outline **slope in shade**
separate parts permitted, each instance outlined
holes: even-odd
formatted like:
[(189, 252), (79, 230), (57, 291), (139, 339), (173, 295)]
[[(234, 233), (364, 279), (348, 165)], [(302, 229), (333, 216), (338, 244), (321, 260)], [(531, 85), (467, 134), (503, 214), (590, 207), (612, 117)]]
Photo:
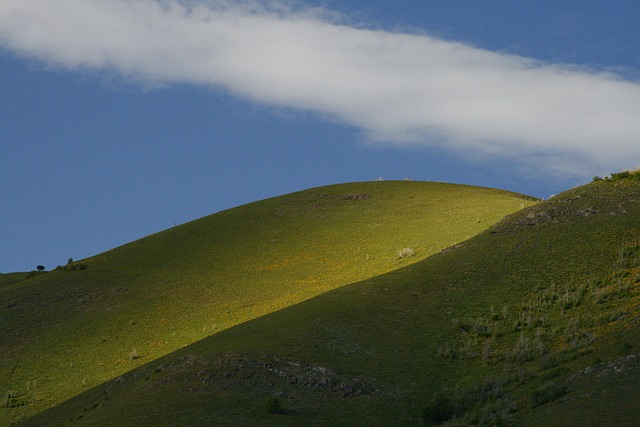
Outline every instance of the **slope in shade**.
[[(517, 213), (456, 248), (401, 269), (359, 282), (229, 329), (141, 367), (27, 421), (26, 425), (46, 425), (53, 422), (68, 422), (72, 425), (359, 425), (479, 424), (494, 425), (632, 425), (640, 416), (640, 405), (623, 397), (638, 392), (630, 386), (640, 380), (640, 340), (637, 335), (640, 298), (640, 182), (596, 183), (563, 193), (553, 199)], [(277, 398), (283, 411), (269, 411)], [(617, 387), (607, 394), (606, 387)]]
[(89, 388), (200, 339), (331, 290), (411, 264), (482, 231), (507, 214), (534, 203), (534, 199), (504, 191), (457, 185), (414, 182), (368, 182), (324, 187), (266, 200), (223, 212), (162, 232), (80, 262), (84, 269), (56, 271), (1, 288), (0, 327), (0, 381), (12, 397), (0, 412), (0, 422), (35, 414)]

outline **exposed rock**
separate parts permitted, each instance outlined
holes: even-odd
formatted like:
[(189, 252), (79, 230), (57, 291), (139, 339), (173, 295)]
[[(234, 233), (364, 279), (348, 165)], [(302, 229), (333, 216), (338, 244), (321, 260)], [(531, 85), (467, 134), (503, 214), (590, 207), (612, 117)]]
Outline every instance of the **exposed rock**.
[[(373, 379), (340, 373), (330, 368), (301, 361), (273, 358), (263, 359), (225, 355), (218, 355), (207, 357), (188, 355), (172, 363), (158, 366), (154, 373), (160, 376), (150, 387), (170, 382), (197, 384), (217, 383), (223, 385), (243, 386), (252, 389), (270, 389), (280, 396), (303, 391), (318, 391), (332, 393), (347, 397), (365, 396), (375, 394), (394, 395), (391, 390)], [(132, 374), (127, 374), (118, 378), (108, 387), (107, 392), (112, 391), (119, 386), (125, 384)], [(135, 376), (149, 375), (136, 371)]]

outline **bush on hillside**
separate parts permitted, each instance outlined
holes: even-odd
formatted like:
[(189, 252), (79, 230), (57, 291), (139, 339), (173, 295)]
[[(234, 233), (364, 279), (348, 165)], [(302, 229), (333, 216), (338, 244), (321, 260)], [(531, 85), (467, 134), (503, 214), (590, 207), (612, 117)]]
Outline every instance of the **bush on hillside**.
[(285, 411), (282, 407), (278, 398), (268, 398), (265, 404), (265, 408), (268, 413), (277, 414), (284, 414)]
[(533, 406), (536, 407), (540, 406), (546, 403), (554, 401), (567, 394), (567, 390), (565, 386), (560, 386), (554, 383), (549, 383), (538, 389), (533, 392), (531, 397)]
[(600, 181), (604, 180), (608, 182), (611, 181), (618, 181), (626, 179), (640, 180), (640, 171), (622, 171), (620, 172), (616, 172), (612, 173), (608, 176), (604, 177), (604, 179), (598, 176), (593, 178), (593, 182)]
[(430, 403), (421, 410), (421, 420), (423, 425), (428, 426), (441, 424), (455, 416), (457, 412), (457, 405), (452, 399), (442, 394), (438, 394), (429, 402)]
[(58, 265), (54, 270), (55, 271), (65, 271), (69, 272), (74, 271), (79, 271), (87, 269), (89, 267), (85, 264), (81, 263), (68, 263), (67, 265), (63, 266)]
[(518, 410), (518, 404), (505, 390), (506, 379), (498, 377), (481, 380), (467, 389), (451, 389), (439, 392), (433, 398), (421, 411), (421, 421), (424, 426), (447, 425), (453, 420), (454, 425), (486, 425), (497, 426), (511, 423), (512, 415)]
[(10, 390), (5, 393), (4, 399), (0, 407), (1, 408), (16, 408), (30, 404), (28, 400), (21, 396), (21, 394), (12, 390)]
[(405, 247), (405, 248), (400, 249), (397, 253), (396, 259), (400, 259), (413, 256), (417, 255), (415, 249), (409, 247)]
[(625, 179), (630, 177), (630, 172), (628, 171), (623, 171), (621, 172), (615, 173), (611, 173), (611, 175), (610, 179), (613, 181)]

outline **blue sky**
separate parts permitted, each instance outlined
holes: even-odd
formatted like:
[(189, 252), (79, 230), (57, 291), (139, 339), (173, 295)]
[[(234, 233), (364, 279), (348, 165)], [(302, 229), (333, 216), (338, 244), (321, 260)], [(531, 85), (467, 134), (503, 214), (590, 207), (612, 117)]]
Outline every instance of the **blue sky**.
[(3, 215), (0, 224), (0, 272), (32, 270), (40, 263), (50, 269), (70, 258), (81, 259), (147, 235), (240, 204), (319, 185), (384, 178), (445, 181), (502, 188), (543, 197), (589, 181), (592, 176), (640, 166), (640, 3), (636, 1), (394, 1), (388, 0), (283, 2), (138, 0), (3, 0), (0, 4), (0, 197)]

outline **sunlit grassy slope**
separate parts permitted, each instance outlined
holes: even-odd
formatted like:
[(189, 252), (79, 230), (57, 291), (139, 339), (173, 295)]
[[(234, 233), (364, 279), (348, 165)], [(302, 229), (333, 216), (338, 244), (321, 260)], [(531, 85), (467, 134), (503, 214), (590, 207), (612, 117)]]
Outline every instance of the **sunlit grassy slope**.
[[(640, 303), (640, 181), (627, 180), (589, 184), (517, 213), (459, 246), (398, 270), (330, 291), (304, 302), (223, 331), (104, 384), (28, 421), (26, 425), (186, 425), (288, 426), (311, 425), (417, 425), (423, 424), (473, 425), (636, 425), (640, 417), (640, 338), (638, 334)], [(284, 413), (269, 413), (277, 397)]]
[[(0, 413), (0, 423), (39, 412), (100, 383), (203, 338), (340, 287), (409, 265), (480, 232), (508, 214), (536, 202), (531, 198), (507, 192), (468, 186), (407, 181), (356, 183), (319, 188), (262, 201), (223, 212), (156, 234), (75, 264), (87, 268), (75, 271), (55, 271), (0, 288), (0, 384), (7, 397)], [(411, 248), (416, 255), (398, 259), (397, 254), (402, 248)]]

